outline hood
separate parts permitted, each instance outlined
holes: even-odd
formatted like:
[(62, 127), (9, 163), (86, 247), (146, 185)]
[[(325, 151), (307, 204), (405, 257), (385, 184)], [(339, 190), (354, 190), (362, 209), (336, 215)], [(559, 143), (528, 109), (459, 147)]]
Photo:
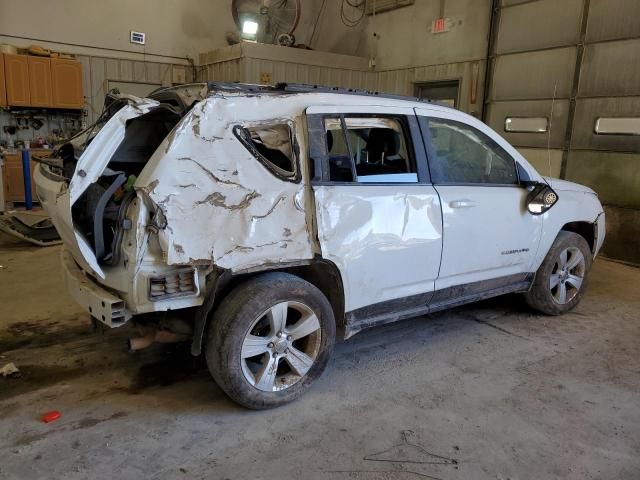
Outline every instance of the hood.
[(595, 191), (590, 188), (580, 184), (568, 181), (550, 177), (543, 177), (551, 186), (554, 190), (559, 191), (569, 191), (587, 193), (597, 195)]

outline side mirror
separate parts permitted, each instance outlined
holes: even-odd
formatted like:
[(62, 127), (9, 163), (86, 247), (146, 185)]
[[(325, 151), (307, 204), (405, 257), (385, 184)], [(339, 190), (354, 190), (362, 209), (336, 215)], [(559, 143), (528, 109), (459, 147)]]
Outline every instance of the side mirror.
[(541, 215), (551, 208), (558, 200), (558, 196), (554, 190), (547, 184), (538, 183), (529, 194), (526, 199), (528, 211), (533, 215)]

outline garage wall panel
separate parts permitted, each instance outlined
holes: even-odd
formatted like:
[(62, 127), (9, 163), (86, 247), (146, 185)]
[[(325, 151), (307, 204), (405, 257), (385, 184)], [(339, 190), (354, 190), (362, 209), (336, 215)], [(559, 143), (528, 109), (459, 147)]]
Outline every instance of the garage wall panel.
[[(640, 38), (631, 40), (606, 42), (586, 46), (579, 92), (579, 96), (609, 96), (640, 95), (640, 60)], [(640, 24), (640, 17), (636, 19)]]
[(153, 83), (162, 83), (162, 78), (160, 72), (160, 65), (156, 63), (146, 63), (145, 66), (146, 70), (145, 77), (146, 82)]
[[(113, 75), (125, 81), (134, 81), (133, 68), (133, 62), (126, 60), (118, 62), (119, 69), (119, 73), (113, 73)], [(108, 72), (108, 76), (112, 74), (111, 72)]]
[(640, 1), (636, 0), (590, 0), (590, 7), (586, 40), (588, 42), (593, 42), (634, 37), (640, 37)]
[[(634, 97), (595, 98), (581, 99), (577, 100), (571, 148), (631, 152), (640, 152), (640, 135), (604, 135), (595, 133), (595, 124), (598, 117), (640, 117), (640, 97)], [(638, 168), (640, 172), (640, 162)]]
[(201, 77), (199, 80), (204, 81), (209, 80), (227, 82), (237, 82), (244, 78), (244, 72), (243, 74), (244, 65), (241, 59), (235, 59), (211, 64), (206, 66), (205, 70), (201, 70)]
[(640, 153), (635, 154), (606, 152), (582, 151), (570, 151), (566, 173), (566, 179), (592, 187), (598, 194), (601, 201), (606, 204), (632, 208), (640, 208), (640, 167)]
[[(551, 148), (562, 148), (566, 134), (569, 106), (569, 100), (556, 100), (552, 106), (552, 100), (539, 100), (541, 101), (491, 102), (487, 121), (489, 125), (512, 144), (524, 147), (546, 147), (550, 139)], [(547, 118), (549, 128), (548, 132), (540, 133), (532, 133), (510, 132), (505, 131), (505, 120), (509, 117), (542, 117)], [(550, 116), (553, 108), (553, 117)]]
[(96, 120), (102, 111), (104, 103), (104, 97), (107, 92), (109, 80), (114, 81), (149, 83), (157, 83), (167, 86), (171, 85), (172, 80), (171, 76), (173, 65), (159, 62), (135, 62), (128, 60), (111, 58), (87, 56), (81, 56), (77, 58), (83, 64), (83, 84), (87, 114), (87, 123), (92, 123)]
[(483, 61), (472, 61), (416, 67), (415, 68), (383, 71), (379, 72), (377, 78), (377, 86), (373, 89), (382, 92), (411, 96), (415, 96), (415, 85), (421, 83), (454, 80), (458, 80), (460, 84), (458, 109), (479, 116), (482, 106), (482, 97), (484, 85), (485, 68)]
[(557, 84), (556, 98), (566, 98), (570, 96), (576, 59), (576, 47), (570, 47), (545, 51), (503, 55), (498, 57), (495, 62), (491, 100), (551, 99), (554, 95), (554, 90)]
[[(640, 117), (640, 0), (501, 0), (494, 48), (495, 60), (490, 76), (491, 87), (486, 120), (519, 149), (541, 173), (549, 170), (547, 150), (541, 147), (544, 135), (503, 133), (504, 116), (527, 113), (531, 116), (539, 116), (545, 105), (544, 98), (549, 99), (557, 81), (556, 106), (562, 118), (551, 125), (553, 174), (590, 186), (599, 194), (607, 212), (607, 238), (604, 245), (604, 254), (640, 265), (640, 135), (606, 135), (594, 133), (596, 119), (602, 117)], [(556, 128), (564, 124), (566, 128)]]
[(105, 74), (107, 78), (122, 78), (122, 75), (120, 73), (120, 66), (121, 62), (116, 59), (105, 59), (104, 66), (105, 70)]
[(604, 205), (607, 225), (607, 230), (606, 239), (602, 249), (602, 255), (628, 262), (637, 264), (640, 257), (640, 242), (636, 239), (640, 238), (640, 210), (634, 209), (617, 207), (609, 205)]
[[(349, 88), (366, 89), (374, 89), (376, 84), (376, 73), (349, 69), (315, 66), (263, 59), (245, 57), (241, 60), (244, 67), (244, 75), (240, 81), (251, 83), (264, 83), (263, 78), (270, 78), (270, 84), (282, 82), (327, 85)], [(221, 80), (215, 76), (218, 72), (214, 68), (212, 72), (214, 76), (207, 79), (211, 80)]]
[(579, 38), (583, 4), (583, 0), (542, 0), (535, 2), (527, 3), (502, 10), (498, 30), (496, 50), (497, 54), (571, 45), (577, 44)]
[(523, 148), (521, 147), (517, 149), (520, 154), (524, 156), (527, 161), (532, 164), (541, 175), (557, 178), (560, 176), (561, 170), (563, 151), (556, 149), (536, 148)]

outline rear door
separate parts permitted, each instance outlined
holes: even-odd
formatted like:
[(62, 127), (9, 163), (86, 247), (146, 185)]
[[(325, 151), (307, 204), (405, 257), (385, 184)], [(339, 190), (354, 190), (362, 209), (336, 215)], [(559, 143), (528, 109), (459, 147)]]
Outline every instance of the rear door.
[(307, 108), (312, 179), (319, 242), (323, 257), (335, 263), (341, 273), (344, 286), (346, 312), (352, 312), (352, 318), (371, 318), (386, 312), (424, 308), (431, 297), (440, 264), (442, 244), (442, 224), (439, 198), (429, 180), (424, 147), (412, 108), (366, 107), (322, 107)]
[(468, 289), (457, 289), (455, 295), (462, 296), (505, 287), (524, 281), (526, 274), (531, 272), (533, 260), (540, 239), (542, 217), (529, 214), (526, 208), (527, 189), (520, 185), (516, 161), (508, 151), (511, 147), (485, 125), (473, 118), (461, 119), (459, 114), (424, 108), (416, 109), (428, 153), (431, 178), (442, 202), (444, 236), (442, 262), (435, 289), (444, 290), (454, 286), (467, 285)]
[(100, 278), (105, 279), (105, 273), (98, 263), (95, 253), (85, 236), (74, 226), (72, 216), (72, 207), (85, 190), (102, 175), (112, 156), (124, 138), (127, 121), (147, 113), (158, 106), (158, 102), (148, 99), (139, 99), (132, 97), (131, 103), (120, 110), (108, 120), (87, 146), (78, 160), (73, 176), (68, 185), (62, 177), (56, 178), (50, 174), (44, 175), (39, 167), (35, 174), (36, 188), (39, 199), (49, 215), (66, 246), (85, 270), (91, 271)]

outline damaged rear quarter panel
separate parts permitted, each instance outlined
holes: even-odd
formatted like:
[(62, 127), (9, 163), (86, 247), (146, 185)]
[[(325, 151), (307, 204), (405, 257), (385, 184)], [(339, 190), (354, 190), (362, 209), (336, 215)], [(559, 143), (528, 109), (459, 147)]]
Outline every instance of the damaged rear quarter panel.
[[(190, 264), (213, 263), (220, 267), (236, 271), (257, 266), (311, 258), (312, 250), (305, 211), (304, 181), (296, 183), (278, 178), (256, 159), (233, 134), (233, 127), (238, 124), (245, 126), (288, 122), (293, 125), (295, 116), (281, 99), (266, 97), (237, 97), (229, 95), (211, 97), (197, 104), (181, 121), (154, 154), (136, 182), (136, 187), (145, 191), (164, 213), (167, 225), (159, 234), (168, 264)], [(298, 159), (298, 168), (302, 167), (302, 161)]]

